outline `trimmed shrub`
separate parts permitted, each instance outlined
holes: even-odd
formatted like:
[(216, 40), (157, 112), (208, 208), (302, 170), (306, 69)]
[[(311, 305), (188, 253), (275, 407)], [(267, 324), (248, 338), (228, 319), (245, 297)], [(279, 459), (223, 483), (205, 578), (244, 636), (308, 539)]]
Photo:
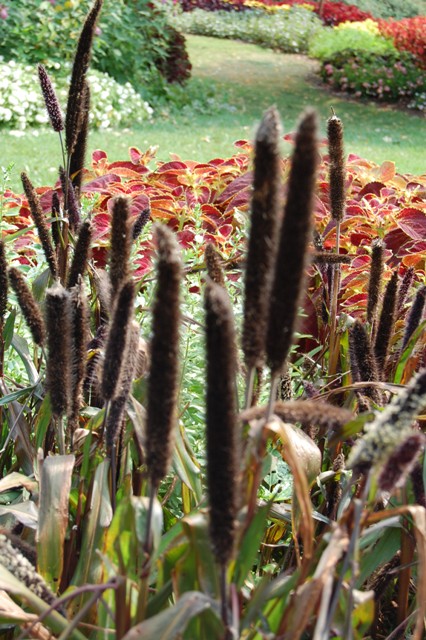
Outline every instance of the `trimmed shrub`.
[[(2, 74), (0, 81), (0, 126), (21, 130), (33, 126), (46, 125), (49, 120), (40, 89), (37, 70), (34, 66), (21, 64), (13, 60), (6, 62), (0, 59)], [(121, 85), (108, 75), (99, 71), (91, 70), (88, 75), (91, 92), (90, 124), (94, 128), (107, 128), (117, 126), (128, 126), (148, 119), (152, 113), (152, 109), (134, 89), (130, 83)], [(61, 66), (57, 62), (56, 67), (50, 70), (61, 105), (66, 106), (68, 79), (67, 74), (70, 70), (69, 63)]]
[(259, 11), (253, 11), (236, 14), (220, 11), (214, 13), (196, 9), (192, 11), (179, 14), (173, 17), (173, 23), (178, 29), (192, 34), (212, 36), (222, 38), (238, 39), (247, 42), (289, 53), (301, 53), (306, 52), (310, 41), (318, 31), (322, 30), (321, 22), (315, 14), (303, 8), (295, 7), (289, 11), (271, 16)]
[(309, 55), (322, 61), (329, 60), (332, 56), (337, 55), (343, 51), (354, 53), (365, 53), (379, 55), (385, 55), (397, 51), (391, 41), (383, 36), (365, 31), (361, 31), (355, 28), (340, 29), (326, 30), (318, 31), (313, 38), (309, 47)]
[(334, 89), (352, 94), (356, 97), (366, 97), (385, 102), (403, 101), (410, 109), (426, 110), (426, 80), (424, 72), (419, 67), (414, 57), (410, 54), (402, 54), (398, 52), (383, 54), (354, 52), (350, 50), (343, 50), (335, 54), (323, 62), (320, 72), (322, 79)]
[[(121, 83), (130, 82), (138, 90), (148, 86), (161, 86), (160, 68), (169, 78), (174, 74), (167, 71), (168, 61), (173, 56), (179, 69), (178, 82), (184, 81), (189, 75), (190, 68), (188, 64), (182, 40), (177, 39), (176, 32), (168, 26), (167, 13), (147, 0), (135, 0), (130, 3), (125, 0), (115, 0), (115, 3), (106, 3), (97, 30), (93, 51), (93, 67), (110, 75)], [(85, 15), (91, 4), (90, 0), (75, 0), (71, 3), (42, 0), (10, 0), (4, 3), (7, 16), (0, 20), (0, 54), (7, 60), (16, 59), (21, 62), (34, 63), (71, 61), (75, 42)]]
[(396, 20), (380, 21), (379, 26), (380, 32), (385, 36), (391, 38), (396, 48), (401, 51), (408, 51), (415, 55), (423, 66), (426, 67), (426, 17), (417, 17), (413, 18), (409, 18), (397, 21)]
[(401, 19), (407, 17), (413, 17), (417, 15), (421, 15), (425, 13), (425, 7), (424, 0), (404, 0), (402, 3), (401, 0), (342, 0), (347, 4), (355, 5), (360, 9), (370, 13), (377, 18), (388, 18)]

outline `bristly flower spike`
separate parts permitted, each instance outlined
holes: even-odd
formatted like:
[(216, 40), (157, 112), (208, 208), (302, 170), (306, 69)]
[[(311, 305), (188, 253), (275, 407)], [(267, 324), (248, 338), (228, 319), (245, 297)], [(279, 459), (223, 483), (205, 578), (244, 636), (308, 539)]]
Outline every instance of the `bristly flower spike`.
[[(378, 382), (379, 378), (377, 363), (374, 356), (370, 340), (363, 324), (358, 319), (351, 327), (349, 333), (350, 355), (352, 374), (354, 382)], [(377, 404), (381, 404), (382, 398), (380, 392), (372, 386), (363, 388), (362, 393), (370, 398)]]
[(59, 283), (55, 283), (51, 288), (46, 291), (45, 313), (48, 338), (48, 356), (46, 366), (46, 377), (47, 387), (49, 391), (53, 415), (58, 418), (67, 412), (70, 398), (71, 380), (71, 329), (70, 298), (69, 292)]
[(5, 244), (3, 240), (0, 240), (0, 325), (3, 325), (4, 319), (6, 312), (7, 308), (8, 290), (8, 284), (7, 265), (5, 251)]
[(70, 291), (71, 336), (71, 393), (69, 407), (68, 420), (69, 436), (72, 444), (73, 435), (78, 423), (79, 410), (81, 405), (83, 385), (86, 373), (87, 351), (87, 347), (89, 340), (89, 311), (87, 298), (81, 276), (78, 276), (77, 282)]
[(139, 355), (139, 325), (135, 322), (131, 322), (129, 337), (123, 368), (123, 373), (119, 391), (117, 396), (111, 401), (106, 422), (106, 429), (105, 434), (107, 451), (110, 458), (122, 427), (126, 405), (131, 389)]
[(148, 472), (153, 494), (157, 489), (160, 482), (167, 473), (171, 452), (173, 432), (177, 417), (176, 408), (178, 389), (179, 357), (180, 293), (180, 286), (182, 274), (182, 267), (179, 247), (172, 231), (164, 225), (155, 225), (154, 230), (158, 250), (157, 273), (157, 289), (152, 318), (151, 364), (148, 386), (146, 433), (146, 445)]
[(374, 319), (382, 283), (383, 267), (383, 260), (384, 248), (383, 243), (379, 238), (372, 243), (372, 248), (370, 274), (368, 287), (367, 310), (367, 322), (372, 323)]
[(116, 295), (122, 284), (129, 278), (129, 263), (131, 248), (131, 239), (129, 222), (130, 212), (130, 205), (128, 197), (118, 196), (112, 200), (111, 223), (111, 233), (109, 263), (110, 268), (109, 272), (112, 294)]
[(139, 237), (143, 230), (149, 220), (151, 212), (149, 206), (148, 208), (143, 209), (136, 219), (133, 225), (132, 230), (132, 240), (135, 241)]
[(103, 399), (108, 402), (114, 398), (119, 393), (121, 381), (124, 369), (125, 357), (129, 335), (129, 330), (133, 317), (133, 305), (135, 292), (134, 283), (130, 280), (123, 285), (117, 295), (107, 339), (106, 345), (101, 388)]
[(406, 322), (405, 330), (401, 348), (404, 350), (413, 334), (418, 327), (422, 320), (426, 301), (426, 286), (423, 284), (417, 292)]
[(314, 252), (312, 258), (313, 262), (320, 265), (339, 264), (350, 264), (353, 258), (352, 256), (345, 254), (339, 254), (323, 251), (321, 252)]
[(9, 270), (9, 281), (17, 297), (19, 305), (34, 341), (39, 346), (44, 346), (45, 338), (46, 333), (43, 318), (40, 309), (29, 288), (24, 277), (18, 269), (11, 267)]
[(61, 241), (60, 218), (60, 204), (59, 197), (57, 191), (53, 191), (52, 196), (51, 212), (52, 216), (51, 227), (51, 232), (52, 238), (55, 248), (59, 248)]
[(223, 265), (222, 260), (218, 251), (214, 247), (213, 243), (207, 243), (204, 254), (206, 267), (208, 275), (212, 281), (222, 286), (225, 286), (225, 280), (223, 270)]
[(86, 98), (84, 88), (86, 79), (86, 75), (90, 61), (91, 49), (96, 26), (97, 19), (102, 6), (103, 0), (96, 0), (84, 23), (80, 36), (74, 60), (68, 97), (65, 125), (66, 141), (66, 147), (69, 158), (74, 151), (78, 136), (84, 120), (84, 111)]
[(374, 420), (365, 426), (365, 435), (356, 442), (350, 453), (347, 466), (361, 472), (366, 472), (373, 466), (378, 467), (388, 460), (393, 451), (404, 442), (406, 438), (412, 434), (412, 425), (413, 421), (426, 402), (426, 368), (416, 374), (410, 381), (381, 413), (377, 414)]
[(265, 358), (265, 340), (268, 318), (270, 296), (276, 255), (280, 208), (280, 164), (279, 141), (281, 125), (279, 115), (276, 108), (272, 107), (265, 112), (256, 134), (255, 147), (253, 187), (251, 206), (251, 222), (245, 279), (244, 308), (242, 338), (242, 345), (245, 363), (248, 369), (253, 371), (257, 367), (263, 366)]
[(12, 543), (6, 536), (0, 533), (0, 564), (8, 570), (21, 584), (25, 586), (42, 600), (48, 604), (53, 606), (57, 598), (56, 597), (41, 575), (37, 573), (33, 565)]
[(424, 446), (426, 438), (421, 432), (416, 432), (409, 435), (393, 452), (388, 459), (381, 472), (378, 479), (378, 486), (381, 491), (386, 492), (390, 492), (403, 485), (408, 475), (413, 469), (417, 459)]
[(90, 104), (90, 89), (86, 80), (83, 87), (83, 96), (81, 114), (81, 119), (78, 127), (79, 131), (76, 140), (73, 152), (70, 158), (69, 167), (69, 174), (76, 196), (76, 200), (79, 201), (80, 196), (87, 144), (89, 126)]
[(394, 330), (394, 326), (398, 288), (398, 272), (395, 270), (385, 289), (381, 311), (374, 346), (374, 351), (377, 363), (380, 374), (384, 371), (388, 354), (392, 333)]
[(330, 195), (330, 205), (332, 218), (337, 221), (342, 221), (344, 217), (346, 196), (345, 195), (345, 179), (346, 175), (345, 167), (343, 141), (343, 128), (342, 121), (335, 115), (333, 110), (333, 115), (328, 119), (327, 126), (327, 130), (329, 154), (329, 173)]
[(90, 221), (85, 221), (80, 228), (78, 238), (75, 247), (74, 254), (69, 273), (68, 278), (67, 288), (70, 289), (78, 283), (79, 277), (84, 276), (86, 270), (90, 252), (92, 236), (92, 226)]
[(39, 64), (38, 67), (38, 72), (40, 84), (46, 108), (52, 127), (55, 132), (60, 133), (64, 128), (63, 118), (58, 100), (50, 79), (43, 65)]
[(81, 216), (74, 189), (72, 182), (63, 168), (60, 166), (59, 173), (61, 185), (64, 197), (64, 209), (68, 219), (70, 229), (74, 231), (79, 228)]
[(224, 568), (232, 557), (236, 524), (238, 499), (239, 442), (237, 432), (236, 384), (235, 380), (237, 371), (235, 333), (232, 307), (226, 289), (212, 282), (208, 282), (205, 291), (207, 365), (206, 374), (206, 421), (207, 443), (207, 473), (210, 517), (209, 521), (210, 535), (216, 560)]
[(397, 310), (400, 311), (404, 305), (409, 291), (413, 282), (415, 272), (414, 267), (409, 267), (406, 271), (399, 288), (398, 301), (397, 306)]
[(22, 184), (25, 192), (32, 217), (36, 226), (43, 250), (52, 275), (55, 279), (57, 276), (58, 269), (55, 251), (51, 242), (49, 230), (44, 213), (41, 207), (39, 199), (31, 182), (27, 175), (23, 172), (21, 175)]
[(311, 222), (317, 162), (318, 156), (316, 135), (317, 127), (317, 119), (314, 110), (308, 110), (302, 118), (297, 132), (289, 180), (288, 193), (281, 230), (274, 278), (271, 295), (266, 345), (267, 359), (273, 378), (282, 370), (292, 344), (294, 329), (297, 317), (299, 302), (303, 288), (304, 272), (308, 257), (307, 247), (311, 234)]

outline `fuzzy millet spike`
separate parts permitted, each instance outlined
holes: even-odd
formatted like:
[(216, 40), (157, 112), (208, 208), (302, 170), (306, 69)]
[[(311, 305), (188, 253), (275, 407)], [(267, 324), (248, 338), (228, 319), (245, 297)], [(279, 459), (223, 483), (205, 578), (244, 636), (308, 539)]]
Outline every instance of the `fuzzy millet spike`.
[(48, 356), (46, 366), (46, 383), (49, 390), (53, 415), (58, 418), (67, 412), (70, 400), (71, 380), (71, 329), (70, 294), (61, 284), (57, 283), (46, 291), (45, 312), (48, 341)]
[(131, 324), (120, 389), (118, 394), (111, 402), (106, 423), (105, 435), (107, 451), (110, 453), (118, 438), (123, 422), (126, 405), (131, 389), (139, 355), (139, 326), (135, 321)]
[(8, 292), (8, 281), (7, 266), (5, 250), (5, 244), (3, 240), (0, 240), (0, 323), (3, 324), (5, 315), (7, 310)]
[(182, 267), (179, 247), (173, 233), (164, 225), (155, 225), (154, 231), (157, 243), (158, 258), (156, 267), (157, 275), (157, 288), (152, 317), (151, 363), (148, 385), (147, 415), (146, 428), (146, 440), (148, 475), (155, 491), (167, 472), (170, 458), (174, 427), (177, 419), (176, 408), (178, 389), (179, 357), (180, 293), (180, 286), (182, 275)]
[(383, 372), (385, 368), (391, 337), (394, 330), (395, 315), (398, 290), (398, 274), (395, 270), (385, 289), (379, 322), (374, 345), (374, 351), (378, 366), (379, 372)]
[(426, 301), (426, 286), (422, 286), (417, 292), (406, 322), (404, 335), (401, 348), (404, 350), (413, 334), (418, 327), (422, 320), (424, 310)]
[(4, 567), (17, 579), (36, 595), (45, 602), (50, 605), (54, 603), (56, 599), (55, 596), (45, 581), (36, 571), (34, 567), (31, 563), (19, 550), (15, 548), (5, 535), (0, 534), (0, 564)]
[(353, 258), (354, 257), (346, 254), (339, 254), (323, 251), (325, 252), (314, 252), (312, 257), (314, 263), (322, 265), (327, 264), (350, 264)]
[(407, 386), (400, 391), (383, 411), (377, 414), (374, 420), (365, 426), (365, 435), (357, 441), (351, 451), (348, 461), (347, 466), (355, 470), (365, 472), (373, 465), (378, 467), (386, 461), (392, 453), (412, 432), (412, 424), (418, 413), (426, 404), (426, 369), (423, 369), (413, 377)]
[[(354, 365), (354, 381), (365, 382), (378, 382), (379, 376), (376, 361), (373, 352), (369, 337), (362, 323), (358, 319), (350, 328), (349, 334), (351, 361)], [(367, 386), (361, 392), (379, 405), (382, 400), (380, 391), (373, 387)]]
[(59, 247), (61, 242), (60, 223), (60, 204), (59, 197), (57, 191), (53, 191), (52, 196), (51, 212), (52, 216), (51, 229), (51, 234), (52, 238), (55, 248)]
[(133, 282), (128, 280), (122, 287), (116, 299), (109, 330), (106, 344), (101, 389), (104, 400), (110, 401), (119, 393), (125, 359), (126, 350), (129, 337), (129, 331), (133, 317), (133, 307), (135, 291)]
[(273, 107), (265, 112), (256, 134), (252, 201), (251, 202), (251, 222), (245, 279), (244, 307), (242, 339), (242, 345), (246, 366), (250, 368), (263, 366), (265, 358), (265, 340), (268, 318), (269, 304), (277, 247), (280, 206), (280, 158), (279, 149), (280, 121), (278, 111)]
[(42, 315), (39, 307), (33, 296), (31, 291), (26, 283), (25, 278), (18, 269), (11, 267), (9, 270), (9, 281), (17, 297), (18, 302), (34, 341), (39, 346), (43, 346), (46, 333)]
[(224, 567), (232, 557), (234, 542), (238, 501), (238, 472), (240, 456), (237, 429), (236, 400), (236, 384), (235, 379), (237, 370), (234, 322), (232, 308), (226, 289), (209, 281), (205, 291), (207, 368), (206, 373), (206, 393), (207, 475), (210, 516), (209, 522), (210, 536), (216, 561)]
[[(314, 400), (309, 399), (305, 400), (291, 400), (274, 402), (273, 413), (279, 417), (282, 421), (293, 423), (299, 422), (304, 426), (308, 426), (311, 424), (324, 428), (328, 431), (334, 430), (340, 427), (354, 418), (352, 412), (346, 409), (335, 406), (325, 402), (321, 402)], [(240, 420), (245, 421), (258, 420), (266, 416), (267, 407), (253, 407), (240, 413)]]
[(225, 280), (223, 270), (223, 263), (220, 255), (212, 243), (208, 243), (206, 246), (204, 254), (205, 254), (205, 261), (208, 275), (212, 281), (222, 286), (225, 286)]
[(345, 193), (345, 180), (346, 176), (343, 143), (343, 126), (340, 119), (334, 115), (328, 119), (327, 126), (327, 132), (329, 152), (329, 163), (330, 205), (332, 218), (337, 221), (342, 221), (344, 217), (346, 196)]
[(38, 72), (40, 84), (46, 108), (53, 130), (59, 133), (64, 129), (64, 124), (62, 115), (58, 100), (50, 79), (43, 65), (39, 64), (38, 67)]
[(41, 207), (39, 199), (31, 182), (27, 175), (23, 172), (21, 175), (22, 184), (28, 201), (30, 212), (36, 226), (42, 247), (50, 270), (53, 277), (56, 278), (58, 269), (55, 251), (51, 242), (49, 230), (44, 213)]
[(84, 276), (87, 267), (87, 263), (90, 255), (91, 242), (92, 238), (92, 226), (90, 221), (85, 221), (80, 228), (78, 238), (75, 247), (74, 254), (69, 273), (68, 278), (67, 288), (73, 288), (78, 282), (80, 277)]
[(143, 209), (136, 219), (133, 224), (132, 231), (132, 240), (135, 241), (141, 235), (142, 231), (148, 222), (150, 217), (151, 211), (149, 207)]
[(87, 144), (89, 126), (90, 104), (90, 89), (86, 80), (83, 88), (84, 96), (81, 114), (81, 121), (78, 128), (79, 130), (70, 160), (69, 172), (73, 186), (77, 196), (80, 197), (83, 174)]
[(281, 230), (275, 271), (271, 294), (266, 344), (267, 362), (273, 376), (282, 370), (292, 344), (299, 304), (303, 291), (304, 273), (308, 258), (308, 243), (311, 237), (311, 222), (318, 155), (317, 144), (317, 119), (314, 111), (308, 110), (301, 119), (296, 136), (288, 187), (288, 193)]
[(370, 274), (368, 286), (367, 313), (367, 322), (371, 323), (374, 319), (377, 305), (379, 299), (382, 282), (384, 246), (382, 240), (375, 240), (372, 244), (372, 248)]
[(417, 459), (424, 447), (426, 438), (421, 432), (417, 432), (410, 435), (394, 450), (383, 467), (378, 478), (378, 486), (381, 491), (386, 492), (390, 492), (403, 485), (408, 475), (414, 467)]
[(62, 167), (60, 167), (59, 172), (60, 180), (64, 198), (64, 208), (67, 216), (70, 229), (75, 230), (79, 228), (81, 219), (79, 207), (73, 185), (71, 181)]
[(92, 44), (98, 16), (102, 6), (103, 0), (96, 0), (86, 19), (81, 32), (74, 60), (68, 97), (65, 125), (66, 141), (66, 146), (69, 157), (73, 153), (84, 118), (85, 96), (84, 88), (86, 79), (86, 74), (89, 66)]
[(399, 288), (398, 303), (397, 307), (399, 312), (404, 305), (405, 301), (414, 279), (415, 272), (414, 267), (409, 267), (405, 273)]
[(71, 334), (71, 347), (72, 351), (71, 372), (71, 398), (69, 410), (69, 421), (72, 431), (76, 429), (82, 398), (83, 385), (86, 373), (87, 347), (89, 340), (89, 311), (87, 298), (81, 277), (79, 277), (77, 283), (70, 291)]
[(127, 197), (119, 196), (114, 198), (112, 203), (111, 220), (111, 233), (109, 263), (110, 268), (109, 272), (112, 294), (116, 295), (120, 287), (129, 278), (129, 261), (131, 249), (131, 231), (129, 222), (130, 210), (130, 203)]

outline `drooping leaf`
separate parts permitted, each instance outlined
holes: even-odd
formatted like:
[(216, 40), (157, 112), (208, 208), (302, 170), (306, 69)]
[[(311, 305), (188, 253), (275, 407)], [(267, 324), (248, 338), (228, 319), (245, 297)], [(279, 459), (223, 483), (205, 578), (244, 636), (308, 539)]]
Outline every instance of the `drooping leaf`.
[(196, 616), (209, 609), (218, 614), (218, 606), (216, 602), (204, 594), (196, 591), (191, 591), (182, 595), (174, 606), (137, 625), (124, 636), (123, 640), (138, 640), (144, 638), (155, 638), (155, 640), (175, 640), (180, 639), (190, 621)]
[(69, 500), (72, 476), (75, 460), (74, 455), (62, 455), (58, 456), (50, 456), (43, 460), (39, 457), (40, 490), (37, 547), (37, 558), (38, 570), (55, 593), (58, 589), (62, 575), (64, 556), (64, 542), (68, 524)]

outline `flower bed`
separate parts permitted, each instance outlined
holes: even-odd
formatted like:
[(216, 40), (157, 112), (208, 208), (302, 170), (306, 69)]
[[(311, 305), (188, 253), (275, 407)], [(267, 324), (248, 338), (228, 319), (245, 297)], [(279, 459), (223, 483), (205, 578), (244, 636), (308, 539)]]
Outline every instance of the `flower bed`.
[[(19, 63), (13, 60), (6, 62), (0, 58), (2, 70), (0, 81), (0, 125), (8, 128), (21, 130), (31, 127), (47, 124), (49, 120), (40, 90), (36, 67)], [(127, 126), (149, 119), (152, 113), (151, 107), (133, 88), (129, 83), (120, 84), (105, 73), (93, 70), (89, 74), (89, 79), (91, 90), (91, 100), (90, 121), (92, 128), (105, 128), (121, 126)], [(69, 63), (61, 67), (58, 62), (54, 69), (57, 93), (62, 104), (66, 104), (68, 80), (65, 74), (69, 69)]]
[(426, 68), (426, 17), (416, 17), (400, 20), (380, 20), (378, 24), (381, 33), (386, 36), (391, 38), (396, 48), (401, 51), (409, 51), (418, 59), (423, 67)]
[[(273, 0), (180, 0), (180, 5), (184, 11), (191, 11), (197, 8), (208, 11), (216, 11), (220, 10), (231, 11), (246, 11), (252, 9), (263, 9), (268, 12), (279, 12), (283, 10), (287, 10), (292, 6), (299, 6), (312, 11), (319, 15), (320, 9), (320, 3), (313, 0), (285, 0), (277, 2)], [(372, 17), (368, 12), (362, 11), (355, 6), (346, 4), (342, 2), (326, 2), (323, 3), (321, 14), (321, 18), (324, 24), (329, 25), (336, 25), (346, 21), (354, 21), (365, 20)]]
[[(154, 171), (147, 166), (155, 159), (151, 150), (144, 153), (133, 147), (128, 161), (110, 162), (103, 151), (94, 152), (90, 169), (85, 170), (83, 192), (86, 211), (90, 211), (96, 229), (94, 256), (98, 267), (105, 266), (109, 237), (110, 207), (111, 199), (118, 194), (130, 196), (134, 220), (143, 209), (150, 208), (152, 220), (165, 222), (175, 231), (182, 246), (188, 253), (186, 262), (190, 269), (199, 269), (204, 260), (204, 249), (207, 242), (214, 242), (229, 269), (236, 269), (244, 253), (248, 211), (251, 194), (251, 144), (240, 140), (237, 144), (238, 152), (230, 158), (216, 158), (206, 163), (176, 159), (166, 163), (159, 163)], [(372, 241), (379, 237), (384, 240), (387, 250), (387, 270), (398, 265), (402, 274), (409, 267), (414, 267), (417, 280), (424, 279), (426, 271), (426, 176), (397, 175), (393, 162), (385, 162), (380, 166), (354, 155), (349, 155), (347, 167), (347, 208), (341, 231), (341, 250), (352, 257), (352, 263), (342, 265), (343, 282), (341, 303), (347, 314), (361, 313), (366, 298), (367, 272), (365, 265), (368, 261)], [(7, 210), (8, 232), (18, 261), (33, 264), (37, 254), (29, 249), (36, 241), (33, 230), (28, 231), (29, 208), (25, 197), (6, 190), (4, 206)], [(322, 235), (325, 250), (333, 249), (335, 240), (335, 224), (331, 222), (328, 179), (328, 156), (324, 155), (318, 176), (317, 194), (315, 211), (317, 231)], [(152, 245), (148, 226), (140, 240), (133, 260), (135, 277), (142, 280), (151, 270)], [(45, 187), (38, 190), (44, 210), (50, 214), (53, 189)], [(290, 160), (282, 159), (282, 174), (288, 175)], [(311, 324), (308, 329), (312, 335), (317, 335), (320, 327)], [(284, 137), (291, 142), (292, 133)], [(312, 294), (315, 301), (315, 289)]]
[(397, 102), (403, 101), (407, 107), (422, 111), (426, 110), (426, 76), (418, 66), (414, 58), (409, 54), (390, 54), (384, 55), (355, 53), (351, 51), (342, 51), (328, 58), (322, 65), (320, 72), (323, 81), (334, 89), (352, 94), (358, 98), (363, 97), (385, 102)]

